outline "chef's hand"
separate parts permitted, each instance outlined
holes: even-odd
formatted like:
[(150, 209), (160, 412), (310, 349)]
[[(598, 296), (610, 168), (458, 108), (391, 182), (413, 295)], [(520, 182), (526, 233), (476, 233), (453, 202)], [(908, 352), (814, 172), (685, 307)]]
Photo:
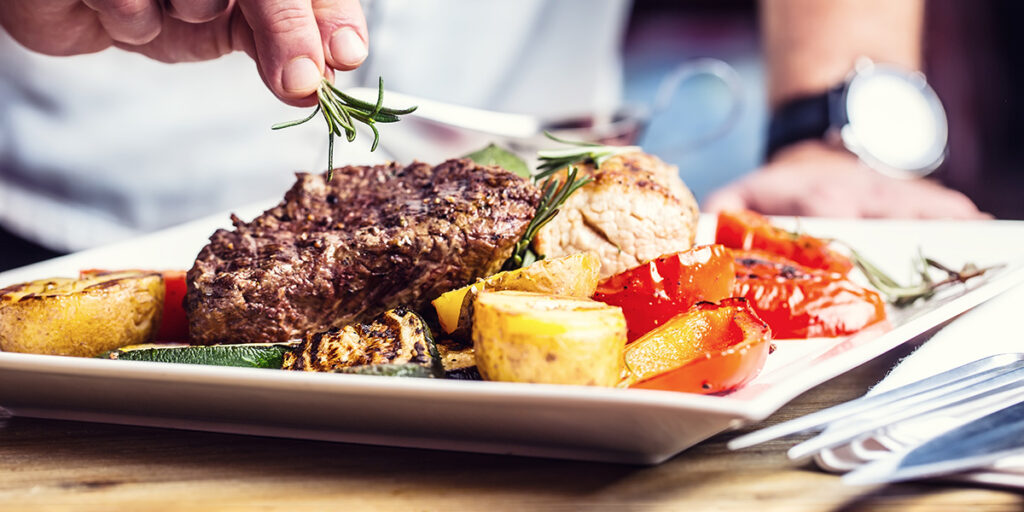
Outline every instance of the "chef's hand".
[(713, 193), (704, 204), (705, 211), (716, 212), (721, 210), (752, 209), (766, 214), (835, 217), (969, 219), (992, 218), (987, 214), (979, 211), (972, 201), (962, 194), (929, 180), (919, 178), (906, 180), (887, 177), (865, 166), (854, 155), (818, 142), (806, 142), (782, 150), (764, 167)]
[(32, 50), (51, 55), (71, 55), (96, 52), (114, 45), (165, 62), (178, 62), (214, 59), (234, 51), (245, 51), (256, 61), (259, 73), (270, 90), (282, 100), (297, 107), (315, 104), (314, 92), (328, 69), (349, 70), (359, 66), (367, 56), (369, 37), (359, 0), (4, 0), (0, 4), (0, 24), (21, 44)]

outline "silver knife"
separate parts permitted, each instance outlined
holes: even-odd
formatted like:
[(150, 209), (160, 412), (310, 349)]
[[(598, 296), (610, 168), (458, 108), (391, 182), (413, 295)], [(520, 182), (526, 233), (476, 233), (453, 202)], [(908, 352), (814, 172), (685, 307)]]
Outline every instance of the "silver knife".
[(844, 483), (855, 485), (865, 485), (934, 477), (967, 471), (991, 465), (1005, 457), (1024, 453), (1024, 398), (1019, 398), (1015, 404), (962, 425), (916, 447), (905, 453), (866, 464), (842, 477)]

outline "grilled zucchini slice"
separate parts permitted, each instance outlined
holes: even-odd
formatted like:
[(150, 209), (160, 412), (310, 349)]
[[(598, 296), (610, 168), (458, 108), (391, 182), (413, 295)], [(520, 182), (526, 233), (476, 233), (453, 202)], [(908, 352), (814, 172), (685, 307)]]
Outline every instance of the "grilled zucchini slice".
[(178, 345), (140, 345), (124, 347), (101, 354), (99, 358), (122, 360), (208, 365), (221, 366), (280, 369), (282, 367), (284, 354), (289, 352), (298, 345), (294, 343), (275, 343), (273, 344), (241, 344), (200, 346)]
[(128, 271), (95, 275), (80, 279), (66, 278), (53, 278), (14, 285), (0, 290), (0, 351), (90, 357), (123, 346), (144, 343), (150, 340), (160, 325), (164, 299), (164, 283), (159, 273)]
[[(283, 368), (287, 370), (373, 374), (379, 375), (416, 373), (409, 369), (397, 371), (395, 367), (408, 365), (422, 367), (429, 375), (437, 377), (444, 376), (440, 358), (428, 325), (418, 314), (403, 308), (397, 308), (385, 312), (368, 324), (354, 324), (309, 336), (295, 349), (285, 354)], [(369, 369), (379, 365), (389, 365), (385, 368)]]

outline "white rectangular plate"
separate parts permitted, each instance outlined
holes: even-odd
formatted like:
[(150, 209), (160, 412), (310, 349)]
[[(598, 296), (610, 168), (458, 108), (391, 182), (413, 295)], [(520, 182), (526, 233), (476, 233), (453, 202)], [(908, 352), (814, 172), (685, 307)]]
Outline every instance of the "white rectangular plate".
[[(17, 415), (415, 447), (646, 464), (658, 463), (719, 432), (765, 418), (800, 393), (873, 358), (1024, 281), (1024, 223), (1001, 221), (967, 222), (799, 220), (799, 227), (810, 233), (845, 240), (898, 277), (909, 276), (909, 261), (920, 246), (925, 253), (955, 267), (969, 260), (982, 265), (1008, 263), (1002, 271), (907, 310), (890, 311), (890, 330), (872, 328), (845, 339), (780, 340), (761, 375), (742, 389), (725, 396), (705, 396), (672, 392), (541, 385), (395, 378), (105, 360), (6, 353), (0, 353), (0, 405)], [(214, 229), (227, 223), (225, 214), (113, 246), (79, 253), (0, 274), (0, 287), (27, 280), (75, 273), (82, 268), (187, 268)], [(713, 238), (714, 218), (703, 218), (697, 241), (707, 243)], [(784, 227), (796, 227), (793, 219), (779, 219)], [(255, 207), (242, 213), (254, 215), (263, 208)]]

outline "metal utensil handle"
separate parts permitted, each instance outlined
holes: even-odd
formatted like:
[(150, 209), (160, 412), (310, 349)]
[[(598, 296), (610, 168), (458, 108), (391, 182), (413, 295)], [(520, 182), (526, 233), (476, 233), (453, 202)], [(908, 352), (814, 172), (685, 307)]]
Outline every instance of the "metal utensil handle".
[(728, 447), (733, 450), (753, 446), (774, 439), (802, 432), (817, 430), (831, 423), (867, 411), (878, 409), (889, 404), (915, 397), (937, 390), (949, 389), (950, 385), (969, 382), (972, 377), (995, 371), (1012, 371), (1024, 363), (1024, 354), (1010, 353), (990, 356), (909, 384), (882, 393), (866, 396), (825, 409), (735, 438), (728, 443)]
[(857, 468), (843, 477), (843, 483), (861, 485), (933, 477), (975, 469), (991, 465), (1006, 457), (1024, 453), (1024, 446), (1020, 434), (1024, 426), (1024, 395), (1020, 395), (996, 411), (986, 414), (941, 434), (905, 452), (894, 453), (890, 456)]
[(807, 440), (794, 446), (786, 453), (790, 459), (800, 459), (827, 448), (832, 448), (894, 423), (944, 408), (994, 396), (997, 397), (1019, 393), (1024, 379), (1024, 368), (1018, 368), (967, 388), (958, 390), (949, 394), (914, 404), (883, 417), (872, 417), (860, 422), (840, 426), (833, 430), (828, 430), (816, 437)]

